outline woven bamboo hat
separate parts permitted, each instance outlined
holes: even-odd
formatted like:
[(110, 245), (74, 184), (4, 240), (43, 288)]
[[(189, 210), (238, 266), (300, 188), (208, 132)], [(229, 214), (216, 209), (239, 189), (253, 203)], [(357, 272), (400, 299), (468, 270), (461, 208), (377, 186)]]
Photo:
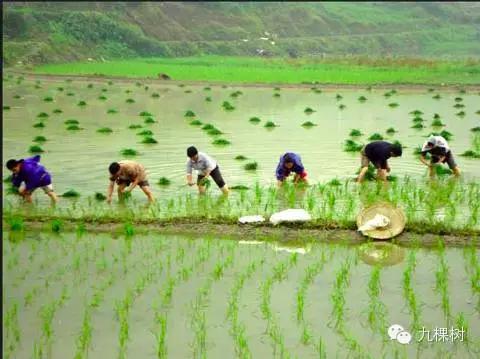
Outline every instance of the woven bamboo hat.
[(370, 242), (361, 245), (358, 250), (360, 259), (365, 263), (369, 265), (392, 266), (402, 262), (405, 256), (405, 251), (403, 248), (391, 243), (387, 242)]
[(387, 202), (380, 202), (365, 208), (363, 208), (357, 217), (357, 227), (360, 227), (368, 221), (374, 218), (378, 214), (382, 215), (388, 218), (390, 222), (387, 226), (361, 232), (366, 236), (377, 239), (387, 239), (395, 237), (403, 231), (406, 223), (406, 218), (403, 210)]

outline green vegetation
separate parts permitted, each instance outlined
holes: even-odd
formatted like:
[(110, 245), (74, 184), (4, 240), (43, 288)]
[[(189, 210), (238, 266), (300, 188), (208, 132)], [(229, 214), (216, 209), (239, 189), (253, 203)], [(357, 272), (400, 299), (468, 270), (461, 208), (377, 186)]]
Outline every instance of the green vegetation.
[(310, 121), (307, 121), (303, 123), (302, 126), (306, 128), (310, 128), (316, 126), (317, 126), (317, 124)]
[(313, 112), (317, 112), (316, 111), (309, 107), (308, 107), (306, 108), (305, 108), (304, 112), (307, 114), (312, 114)]
[(146, 117), (153, 117), (153, 115), (149, 112), (145, 111), (141, 111), (139, 114), (139, 116)]
[(432, 127), (444, 127), (445, 125), (442, 121), (438, 119), (434, 119), (431, 124)]
[(363, 147), (363, 145), (354, 141), (350, 139), (346, 139), (344, 143), (344, 151), (349, 152), (360, 152)]
[(46, 96), (48, 97), (44, 97), (43, 100), (45, 102), (53, 102), (53, 98), (50, 96)]
[(77, 125), (69, 125), (65, 128), (69, 131), (75, 131), (82, 130), (82, 128)]
[(144, 136), (153, 136), (153, 132), (150, 130), (147, 129), (143, 130), (137, 133), (137, 135)]
[(415, 123), (412, 127), (411, 125), (411, 128), (416, 129), (422, 129), (426, 127), (424, 126), (423, 125), (423, 124), (419, 122)]
[(466, 115), (465, 111), (461, 111), (455, 114), (455, 115), (459, 117), (464, 117)]
[(102, 193), (98, 192), (96, 192), (94, 197), (96, 197), (94, 198), (98, 201), (104, 201), (106, 200), (106, 196)]
[(111, 108), (107, 110), (107, 114), (114, 114), (118, 113), (118, 110)]
[(46, 137), (42, 136), (37, 136), (33, 139), (33, 143), (34, 142), (42, 143), (47, 141)]
[(397, 132), (395, 129), (396, 128), (391, 127), (387, 129), (386, 132), (387, 134), (391, 135)]
[(255, 161), (251, 162), (249, 162), (244, 165), (244, 169), (248, 171), (256, 171), (258, 167), (258, 163)]
[(363, 133), (358, 129), (352, 129), (349, 134), (349, 136), (354, 137), (359, 137), (363, 135)]
[(261, 120), (261, 119), (257, 117), (251, 117), (249, 120), (249, 122), (256, 124), (257, 124), (262, 121)]
[(230, 145), (231, 143), (231, 142), (227, 140), (222, 138), (217, 138), (219, 139), (215, 139), (212, 143), (214, 145), (223, 146)]
[(104, 127), (97, 129), (97, 132), (100, 133), (111, 133), (114, 131), (111, 128), (107, 127)]
[(141, 142), (141, 143), (146, 144), (155, 144), (159, 142), (152, 137), (148, 136), (146, 136)]
[(432, 136), (441, 136), (447, 140), (448, 141), (449, 141), (453, 138), (453, 134), (446, 130), (442, 130), (441, 132), (433, 132), (429, 135)]
[(62, 194), (61, 196), (67, 198), (76, 198), (80, 196), (80, 193), (79, 193), (73, 189), (70, 189)]
[(361, 95), (358, 99), (359, 102), (364, 102), (368, 99), (366, 97), (362, 95), (362, 97)]
[(167, 186), (171, 184), (171, 180), (165, 177), (160, 177), (157, 183), (158, 185), (163, 186)]
[(477, 152), (473, 150), (468, 150), (459, 155), (466, 157), (472, 158), (476, 158), (476, 159), (480, 158), (480, 152)]
[(474, 133), (480, 132), (480, 126), (476, 126), (478, 127), (474, 127), (469, 130), (472, 132), (476, 132)]
[(186, 111), (184, 116), (187, 117), (194, 117), (196, 116), (194, 112), (192, 110), (188, 110)]
[(52, 112), (55, 114), (60, 114), (64, 112), (62, 110), (57, 108), (58, 109), (54, 109)]
[(223, 106), (224, 110), (229, 111), (233, 111), (235, 108), (232, 104), (227, 101), (225, 101), (222, 104), (222, 108)]
[(131, 98), (128, 98), (126, 101), (126, 103), (133, 104), (131, 103), (135, 103), (135, 100)]
[(382, 135), (378, 133), (375, 133), (371, 135), (368, 139), (368, 140), (373, 141), (382, 140), (384, 139)]
[(277, 125), (272, 121), (267, 121), (264, 126), (266, 128), (273, 128), (279, 126)]
[(392, 108), (395, 108), (399, 106), (399, 104), (397, 103), (389, 103), (388, 106)]
[(153, 117), (146, 117), (144, 121), (145, 124), (152, 124), (156, 122)]
[(79, 101), (77, 105), (81, 107), (83, 107), (87, 105), (87, 103), (86, 102), (82, 100), (83, 101)]
[(38, 122), (34, 124), (33, 127), (36, 128), (44, 128), (45, 126), (46, 125), (42, 122)]
[(78, 125), (79, 123), (79, 121), (75, 119), (69, 119), (65, 121), (64, 120), (64, 124), (69, 125)]
[(236, 160), (243, 161), (247, 159), (247, 157), (243, 155), (236, 155), (234, 159)]
[(49, 115), (45, 112), (39, 112), (41, 113), (37, 114), (37, 118), (41, 118), (44, 119), (49, 117)]
[(131, 129), (137, 129), (142, 128), (142, 125), (138, 124), (131, 124), (133, 125), (129, 125), (128, 128)]
[(41, 146), (35, 145), (33, 145), (29, 147), (29, 152), (32, 153), (43, 153), (44, 151)]
[(127, 149), (122, 149), (120, 152), (120, 154), (126, 157), (132, 157), (138, 155), (138, 152), (136, 150), (129, 148), (125, 148)]
[(193, 126), (201, 126), (203, 124), (200, 120), (196, 119), (197, 120), (192, 120), (189, 124)]

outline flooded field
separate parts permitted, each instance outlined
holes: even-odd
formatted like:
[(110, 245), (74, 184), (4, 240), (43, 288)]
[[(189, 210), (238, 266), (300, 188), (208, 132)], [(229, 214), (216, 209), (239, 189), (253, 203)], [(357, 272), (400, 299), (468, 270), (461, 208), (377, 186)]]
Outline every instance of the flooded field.
[[(218, 236), (202, 236), (120, 235), (80, 233), (37, 233), (5, 232), (3, 250), (3, 272), (4, 358), (60, 358), (167, 357), (250, 358), (267, 357), (290, 358), (364, 358), (478, 358), (480, 347), (480, 294), (478, 285), (480, 278), (478, 250), (470, 246), (460, 249), (444, 248), (440, 239), (437, 249), (404, 248), (392, 246), (380, 247), (369, 244), (357, 246), (228, 240)], [(409, 345), (388, 338), (387, 327), (398, 323), (413, 336)], [(432, 336), (436, 328), (448, 328), (448, 335), (441, 338)]]
[[(53, 175), (54, 186), (59, 194), (72, 188), (85, 195), (107, 191), (109, 163), (124, 158), (119, 151), (130, 148), (140, 152), (134, 159), (146, 165), (151, 183), (156, 183), (160, 177), (167, 177), (172, 183), (167, 187), (154, 186), (155, 193), (168, 197), (180, 192), (195, 190), (183, 187), (186, 161), (185, 149), (192, 144), (216, 158), (228, 184), (233, 185), (250, 185), (255, 182), (266, 185), (274, 182), (274, 171), (280, 155), (288, 150), (300, 153), (312, 183), (323, 182), (336, 178), (352, 178), (359, 166), (359, 154), (343, 151), (344, 143), (352, 129), (359, 129), (364, 135), (353, 139), (359, 143), (366, 144), (370, 135), (378, 132), (387, 140), (398, 140), (405, 146), (402, 158), (391, 160), (392, 174), (399, 176), (407, 175), (418, 178), (426, 175), (426, 167), (421, 164), (414, 153), (415, 148), (422, 145), (429, 133), (445, 130), (453, 134), (450, 143), (465, 179), (474, 180), (480, 177), (479, 159), (458, 156), (468, 150), (479, 151), (480, 141), (478, 133), (470, 130), (480, 124), (479, 93), (436, 89), (429, 90), (341, 89), (284, 89), (241, 87), (164, 85), (143, 83), (115, 83), (106, 81), (58, 80), (18, 80), (16, 76), (3, 79), (4, 103), (3, 140), (4, 159), (27, 157), (30, 146), (39, 145), (43, 149), (42, 162)], [(422, 111), (423, 129), (411, 128), (414, 110)], [(152, 144), (141, 143), (146, 136), (137, 134), (147, 129), (158, 143)], [(200, 128), (207, 124), (213, 125), (222, 134), (210, 134)], [(244, 164), (255, 161), (258, 165), (257, 171), (245, 171)], [(225, 139), (231, 143), (225, 146), (212, 145), (215, 139)], [(446, 126), (431, 127), (434, 117)], [(32, 142), (37, 135), (47, 138), (45, 142)], [(279, 127), (265, 128), (267, 121), (273, 121)], [(80, 130), (66, 130), (71, 124), (79, 126)], [(113, 132), (103, 133), (96, 132), (102, 128), (109, 128)], [(239, 154), (247, 157), (244, 161), (234, 160)], [(139, 199), (143, 196), (140, 190), (132, 194)], [(235, 108), (227, 111), (224, 101)], [(192, 111), (195, 116), (185, 117), (186, 111)], [(199, 120), (202, 125), (191, 125), (193, 120)], [(139, 116), (142, 111), (148, 112), (151, 116)], [(258, 123), (249, 121), (254, 117), (261, 119)], [(317, 126), (301, 126), (308, 121)], [(391, 126), (397, 132), (386, 134)], [(142, 127), (132, 129), (128, 127), (136, 124)], [(144, 123), (150, 117), (155, 123)], [(32, 126), (42, 122), (43, 128)], [(366, 100), (358, 101), (362, 95)]]

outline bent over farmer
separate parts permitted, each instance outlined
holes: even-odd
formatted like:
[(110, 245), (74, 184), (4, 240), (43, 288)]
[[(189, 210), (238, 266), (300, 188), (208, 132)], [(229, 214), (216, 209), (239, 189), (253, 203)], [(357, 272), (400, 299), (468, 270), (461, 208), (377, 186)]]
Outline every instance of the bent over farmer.
[(134, 161), (128, 160), (122, 160), (124, 161), (114, 162), (109, 165), (110, 183), (107, 192), (107, 202), (111, 204), (113, 189), (114, 191), (115, 182), (118, 186), (118, 196), (120, 200), (123, 194), (130, 192), (138, 185), (147, 197), (149, 202), (154, 202), (154, 198), (149, 186), (144, 166)]
[(387, 178), (387, 174), (391, 169), (388, 164), (387, 160), (392, 157), (400, 157), (402, 154), (402, 146), (399, 144), (394, 144), (384, 141), (373, 141), (365, 146), (361, 151), (361, 168), (360, 173), (357, 179), (358, 184), (362, 182), (368, 170), (369, 163), (371, 162), (377, 170), (377, 178), (386, 182)]
[(223, 178), (217, 163), (215, 160), (206, 154), (197, 150), (194, 146), (187, 147), (187, 155), (189, 158), (186, 167), (187, 176), (186, 174), (187, 183), (190, 187), (194, 185), (192, 173), (194, 168), (198, 173), (197, 182), (196, 182), (200, 194), (204, 194), (206, 190), (205, 181), (210, 175), (225, 196), (229, 194), (229, 189)]
[(295, 175), (293, 179), (293, 183), (296, 184), (300, 182), (307, 184), (307, 174), (303, 165), (301, 161), (301, 157), (297, 154), (292, 152), (287, 152), (281, 156), (278, 164), (276, 169), (276, 173), (277, 185), (281, 186), (289, 175), (294, 171)]
[(58, 199), (53, 189), (53, 187), (50, 173), (40, 163), (40, 155), (35, 155), (37, 156), (19, 160), (11, 159), (7, 161), (6, 166), (12, 173), (12, 183), (14, 187), (19, 188), (23, 181), (25, 183), (25, 187), (19, 189), (19, 193), (27, 202), (32, 203), (32, 194), (35, 189), (40, 188), (50, 197), (53, 203), (56, 203)]
[[(429, 173), (430, 177), (434, 177), (435, 174), (434, 167), (437, 164), (447, 163), (449, 167), (457, 178), (460, 174), (460, 170), (454, 159), (452, 152), (449, 147), (448, 143), (444, 137), (440, 136), (430, 136), (427, 141), (423, 145), (421, 151), (420, 161), (424, 164), (429, 167)], [(430, 162), (427, 161), (426, 157), (427, 153), (431, 155)]]

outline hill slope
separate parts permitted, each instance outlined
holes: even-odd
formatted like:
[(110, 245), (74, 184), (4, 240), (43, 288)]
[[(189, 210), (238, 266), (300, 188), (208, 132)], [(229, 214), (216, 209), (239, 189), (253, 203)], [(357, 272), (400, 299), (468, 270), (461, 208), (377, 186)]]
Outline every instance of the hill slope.
[(382, 56), (387, 54), (407, 56), (442, 57), (480, 56), (480, 3), (396, 3), (382, 2), (360, 3), (335, 2), (239, 3), (165, 2), (161, 3), (71, 2), (21, 2), (9, 3), (3, 2), (3, 23), (4, 61), (9, 64), (19, 61), (38, 63), (67, 61), (91, 58), (122, 58), (140, 56), (186, 56), (207, 54), (224, 55), (271, 55), (292, 57), (323, 54), (343, 55), (348, 54)]

